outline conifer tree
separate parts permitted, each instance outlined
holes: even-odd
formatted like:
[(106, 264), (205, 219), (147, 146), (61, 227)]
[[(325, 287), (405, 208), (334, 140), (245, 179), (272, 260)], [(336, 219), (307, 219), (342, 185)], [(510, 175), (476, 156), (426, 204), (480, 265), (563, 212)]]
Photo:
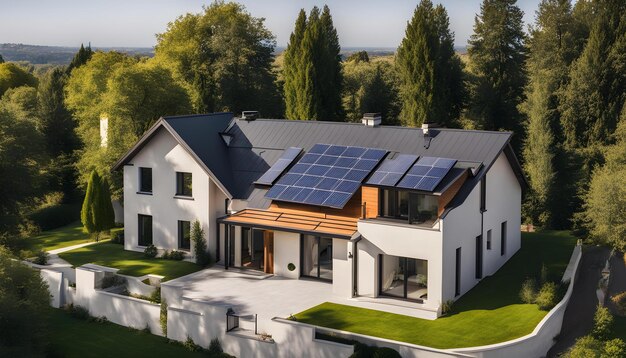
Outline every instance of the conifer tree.
[(566, 157), (562, 144), (563, 136), (561, 128), (557, 94), (567, 83), (569, 66), (579, 53), (580, 42), (577, 22), (573, 16), (570, 0), (542, 0), (538, 9), (535, 24), (531, 29), (529, 43), (529, 55), (527, 63), (529, 81), (526, 91), (526, 99), (522, 106), (522, 110), (527, 118), (525, 142), (523, 153), (525, 170), (532, 190), (526, 197), (525, 213), (529, 221), (542, 226), (551, 226), (562, 227), (567, 226), (567, 219), (572, 213), (572, 199), (576, 195), (559, 195), (559, 191), (571, 194), (572, 176), (567, 167), (563, 167), (564, 161), (556, 161), (555, 157)]
[(81, 221), (86, 231), (91, 234), (96, 232), (95, 213), (97, 210), (95, 206), (96, 201), (99, 196), (99, 192), (101, 188), (101, 184), (100, 177), (94, 169), (91, 174), (87, 187), (81, 211)]
[(5, 62), (1, 54), (0, 55), (0, 63), (4, 63)]
[(475, 123), (476, 127), (489, 130), (513, 130), (516, 134), (514, 138), (514, 146), (519, 152), (521, 132), (521, 116), (518, 110), (518, 106), (524, 99), (523, 93), (526, 80), (524, 65), (526, 54), (524, 45), (525, 35), (523, 29), (523, 13), (515, 4), (516, 0), (484, 0), (481, 6), (481, 13), (475, 17), (474, 32), (469, 41), (468, 53), (470, 61), (470, 69), (475, 78), (471, 87), (471, 98), (468, 113), (468, 118)]
[(87, 63), (93, 54), (90, 43), (86, 49), (82, 43), (78, 51), (75, 55), (67, 68), (67, 74), (71, 73), (72, 70), (81, 66)]
[(410, 126), (418, 126), (427, 121), (434, 122), (449, 126), (455, 126), (458, 118), (462, 100), (460, 95), (462, 91), (461, 64), (453, 49), (454, 36), (449, 30), (449, 21), (446, 10), (440, 5), (434, 7), (430, 0), (422, 0), (415, 10), (413, 17), (407, 25), (405, 36), (397, 52), (396, 60), (401, 80), (401, 91), (402, 103), (401, 120), (403, 124)]
[(81, 221), (88, 233), (96, 235), (95, 236), (97, 242), (102, 231), (107, 231), (114, 226), (114, 216), (108, 182), (101, 179), (96, 170), (91, 174), (81, 212)]
[(298, 17), (285, 54), (284, 74), (285, 82), (284, 87), (287, 118), (303, 120), (343, 120), (343, 114), (341, 100), (342, 74), (341, 69), (339, 40), (332, 21), (329, 8), (325, 6), (322, 12), (315, 6), (311, 11), (307, 19), (302, 9)]

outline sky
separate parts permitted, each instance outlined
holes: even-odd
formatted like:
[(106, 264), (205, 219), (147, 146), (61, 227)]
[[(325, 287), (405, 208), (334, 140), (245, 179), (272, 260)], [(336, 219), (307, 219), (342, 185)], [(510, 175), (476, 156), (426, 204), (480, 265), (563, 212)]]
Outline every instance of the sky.
[[(153, 47), (156, 42), (155, 34), (165, 31), (168, 23), (188, 12), (196, 13), (202, 11), (202, 6), (211, 1), (183, 0), (0, 0), (0, 43), (19, 43), (39, 45), (78, 47), (81, 43), (90, 43), (96, 47)], [(406, 24), (412, 16), (419, 0), (328, 0), (324, 1), (302, 0), (239, 0), (253, 16), (266, 18), (265, 26), (275, 34), (278, 46), (286, 46), (299, 10), (303, 8), (308, 12), (312, 7), (329, 4), (342, 47), (397, 47), (403, 37)], [(436, 4), (441, 3), (448, 11), (451, 29), (456, 35), (455, 46), (465, 46), (473, 31), (474, 15), (479, 12), (481, 0), (432, 0)], [(533, 23), (539, 0), (519, 0), (518, 5), (525, 13), (524, 19), (527, 24)]]

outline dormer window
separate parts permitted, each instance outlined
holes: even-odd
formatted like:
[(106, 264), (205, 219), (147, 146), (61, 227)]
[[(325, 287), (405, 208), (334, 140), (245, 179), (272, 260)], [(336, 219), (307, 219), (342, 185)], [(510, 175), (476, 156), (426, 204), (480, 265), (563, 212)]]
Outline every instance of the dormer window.
[(411, 224), (424, 225), (433, 225), (437, 219), (438, 211), (438, 199), (436, 196), (401, 190), (385, 189), (381, 191), (381, 206), (379, 212), (382, 217), (405, 220)]

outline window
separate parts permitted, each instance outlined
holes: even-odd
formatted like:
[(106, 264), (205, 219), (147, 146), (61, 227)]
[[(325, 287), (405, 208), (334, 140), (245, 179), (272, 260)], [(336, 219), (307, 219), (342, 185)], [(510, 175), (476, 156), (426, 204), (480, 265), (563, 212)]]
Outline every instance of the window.
[(487, 233), (487, 240), (486, 247), (487, 245), (487, 250), (491, 250), (492, 248), (492, 230), (488, 230)]
[(176, 195), (181, 196), (192, 196), (192, 173), (178, 172), (176, 174)]
[(139, 214), (138, 217), (138, 246), (148, 246), (153, 244), (152, 216), (145, 215)]
[(481, 181), (480, 192), (481, 197), (480, 198), (480, 210), (484, 212), (485, 210), (486, 212), (486, 176), (484, 176)]
[(506, 221), (501, 224), (501, 254), (502, 256), (506, 254), (506, 250), (507, 232), (507, 223)]
[(460, 247), (456, 249), (456, 260), (455, 281), (455, 296), (456, 296), (460, 295), (461, 287), (460, 283), (461, 277), (461, 249)]
[(152, 193), (152, 168), (140, 167), (139, 170), (139, 182), (140, 186), (139, 191), (145, 193)]
[(301, 275), (304, 276), (317, 278), (327, 280), (332, 280), (333, 276), (333, 261), (332, 240), (331, 238), (308, 235), (301, 235)]
[(381, 295), (419, 301), (427, 299), (428, 287), (427, 280), (428, 278), (427, 261), (413, 258), (402, 257), (387, 255), (380, 255), (380, 264), (379, 268), (380, 272), (379, 278)]
[(383, 217), (405, 220), (412, 224), (422, 224), (432, 226), (437, 219), (438, 211), (438, 199), (434, 196), (405, 191), (385, 189), (381, 191), (381, 195), (380, 212)]
[(191, 238), (190, 231), (191, 225), (189, 221), (180, 221), (179, 219), (178, 224), (178, 235), (179, 249), (181, 249), (190, 250), (190, 246)]
[(482, 273), (483, 249), (482, 251), (483, 243), (483, 239), (482, 235), (480, 235), (476, 237), (476, 262), (475, 275), (476, 279), (481, 279), (482, 277)]

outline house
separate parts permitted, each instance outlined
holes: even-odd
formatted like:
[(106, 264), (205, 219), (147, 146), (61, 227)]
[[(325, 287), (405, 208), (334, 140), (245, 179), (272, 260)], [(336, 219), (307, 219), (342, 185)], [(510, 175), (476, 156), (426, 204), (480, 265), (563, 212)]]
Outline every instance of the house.
[(198, 219), (206, 234), (209, 252), (224, 269), (244, 268), (295, 279), (307, 278), (328, 281), (337, 296), (415, 307), (434, 319), (441, 313), (441, 303), (457, 299), (485, 277), (494, 274), (520, 247), (521, 194), (527, 183), (510, 144), (512, 133), (438, 128), (430, 123), (418, 128), (381, 126), (379, 116), (367, 114), (362, 124), (346, 123), (257, 119), (253, 112), (236, 119), (231, 112), (161, 118), (113, 168), (124, 171), (124, 195), (125, 249), (140, 251), (151, 243), (160, 249), (193, 251), (190, 242), (190, 223)]

